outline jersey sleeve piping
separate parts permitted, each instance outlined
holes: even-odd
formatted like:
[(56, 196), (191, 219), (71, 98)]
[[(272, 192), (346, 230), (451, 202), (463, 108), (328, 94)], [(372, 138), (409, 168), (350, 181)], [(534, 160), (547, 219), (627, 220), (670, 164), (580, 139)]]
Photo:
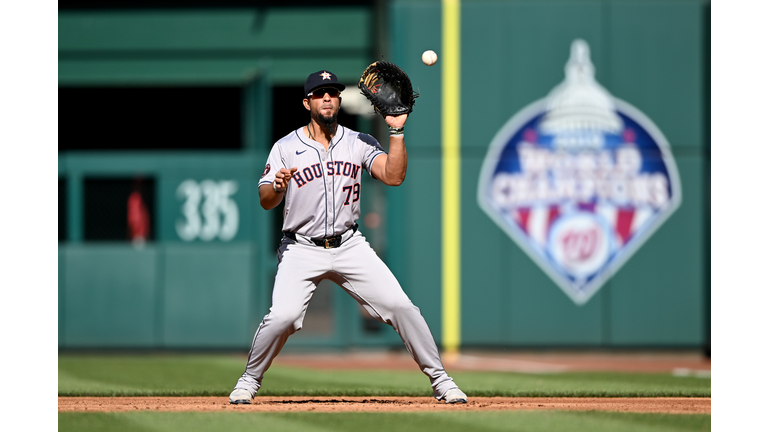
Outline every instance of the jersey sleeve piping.
[(366, 170), (369, 174), (371, 178), (377, 178), (373, 176), (372, 169), (373, 164), (376, 158), (381, 155), (385, 154), (387, 153), (381, 152), (378, 153), (374, 154), (370, 160), (370, 164), (367, 165), (371, 167), (372, 168)]

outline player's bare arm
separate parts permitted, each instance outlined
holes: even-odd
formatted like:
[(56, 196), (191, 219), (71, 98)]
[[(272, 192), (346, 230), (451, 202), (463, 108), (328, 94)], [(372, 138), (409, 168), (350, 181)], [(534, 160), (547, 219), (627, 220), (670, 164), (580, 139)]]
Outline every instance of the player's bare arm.
[(277, 206), (283, 198), (285, 190), (287, 189), (289, 182), (298, 168), (294, 167), (290, 169), (282, 168), (275, 175), (275, 180), (270, 184), (266, 184), (259, 187), (260, 204), (265, 210), (269, 210)]
[[(403, 133), (390, 135), (388, 154), (382, 155), (376, 158), (373, 163), (371, 168), (373, 176), (389, 186), (399, 186), (404, 181), (407, 169), (407, 155)], [(402, 114), (397, 116), (386, 116), (385, 121), (390, 128), (397, 129), (403, 128), (409, 114)]]

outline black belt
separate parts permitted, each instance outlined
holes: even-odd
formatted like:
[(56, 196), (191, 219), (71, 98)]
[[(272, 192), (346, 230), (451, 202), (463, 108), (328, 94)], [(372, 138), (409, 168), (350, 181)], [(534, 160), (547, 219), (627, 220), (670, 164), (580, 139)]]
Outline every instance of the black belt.
[[(358, 224), (356, 223), (344, 232), (335, 236), (322, 238), (310, 238), (309, 240), (313, 242), (315, 245), (324, 247), (326, 249), (335, 248), (339, 247), (342, 243), (342, 237), (349, 229), (353, 230), (353, 235), (358, 228)], [(288, 231), (284, 231), (283, 234), (287, 237), (295, 241), (296, 241), (296, 234)]]

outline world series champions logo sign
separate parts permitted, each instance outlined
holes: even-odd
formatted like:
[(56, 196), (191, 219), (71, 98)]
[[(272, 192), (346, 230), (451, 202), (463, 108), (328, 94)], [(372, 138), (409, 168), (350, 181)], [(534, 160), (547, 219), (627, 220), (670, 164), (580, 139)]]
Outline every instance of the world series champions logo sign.
[(566, 79), (545, 98), (533, 103), (516, 114), (501, 128), (492, 141), (482, 167), (478, 185), (478, 201), (480, 206), (550, 277), (578, 305), (586, 303), (680, 205), (681, 191), (678, 171), (665, 137), (646, 115), (627, 103), (613, 97), (596, 81), (586, 41), (574, 40), (566, 67)]

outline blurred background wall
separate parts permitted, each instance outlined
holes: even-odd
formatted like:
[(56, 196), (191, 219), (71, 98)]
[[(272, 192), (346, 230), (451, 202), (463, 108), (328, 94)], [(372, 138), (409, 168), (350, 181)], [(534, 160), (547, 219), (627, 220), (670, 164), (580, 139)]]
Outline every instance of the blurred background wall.
[[(421, 52), (430, 48), (441, 54), (441, 1), (380, 1), (177, 3), (124, 2), (107, 5), (94, 2), (59, 2), (59, 348), (245, 349), (269, 306), (282, 208), (266, 212), (259, 205), (256, 187), (272, 143), (309, 120), (301, 103), (303, 83), (309, 73), (327, 68), (347, 84), (339, 123), (386, 140), (383, 124), (357, 97), (356, 83), (364, 67), (382, 57), (403, 67), (421, 93), (408, 124), (409, 173), (405, 185), (391, 189), (365, 178), (361, 228), (428, 321), (439, 344), (441, 340), (441, 59), (433, 68), (421, 64)], [(709, 87), (710, 2), (702, 0), (654, 1), (464, 1), (461, 5), (461, 347), (530, 348), (695, 348), (708, 352), (710, 320), (709, 239)], [(679, 171), (683, 196), (680, 207), (585, 305), (577, 305), (478, 207), (478, 175), (491, 140), (509, 118), (562, 82), (572, 40), (580, 38), (589, 44), (598, 82), (614, 96), (633, 104), (656, 124), (668, 140)], [(369, 318), (338, 286), (324, 284), (317, 291), (302, 329), (287, 344), (296, 347), (401, 346), (395, 331)]]

